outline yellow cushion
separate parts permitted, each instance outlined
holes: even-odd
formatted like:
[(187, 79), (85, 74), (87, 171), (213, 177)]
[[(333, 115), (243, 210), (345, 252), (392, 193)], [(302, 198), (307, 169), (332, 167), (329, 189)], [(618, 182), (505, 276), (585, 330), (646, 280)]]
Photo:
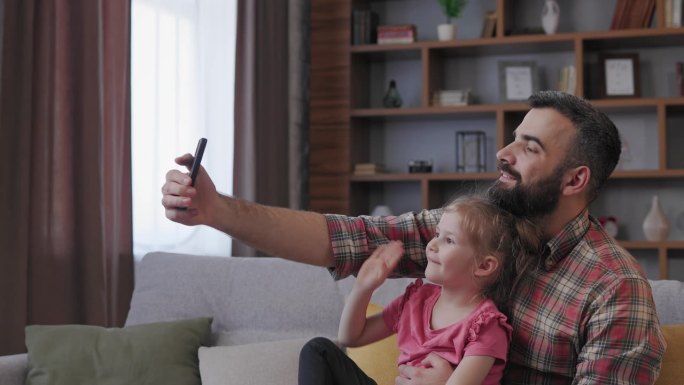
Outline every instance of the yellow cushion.
[[(391, 385), (395, 384), (395, 379), (398, 375), (397, 360), (399, 355), (399, 351), (397, 345), (396, 334), (389, 337), (366, 346), (355, 348), (348, 348), (347, 353), (352, 359), (367, 375), (373, 379), (380, 385)], [(382, 306), (370, 303), (366, 313), (369, 315), (382, 311)]]
[(660, 376), (654, 385), (681, 385), (684, 381), (684, 324), (680, 325), (662, 325), (663, 333), (667, 342), (667, 348), (664, 356)]

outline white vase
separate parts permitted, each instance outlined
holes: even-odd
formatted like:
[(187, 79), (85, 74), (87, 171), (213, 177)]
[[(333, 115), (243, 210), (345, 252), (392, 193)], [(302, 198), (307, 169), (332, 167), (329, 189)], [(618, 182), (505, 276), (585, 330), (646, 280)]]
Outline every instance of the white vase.
[(646, 239), (650, 241), (660, 241), (665, 240), (668, 236), (670, 228), (670, 224), (668, 219), (663, 212), (660, 206), (658, 196), (655, 194), (652, 198), (652, 203), (651, 208), (644, 220), (643, 225), (643, 229)]
[(377, 217), (378, 216), (392, 216), (393, 214), (390, 208), (386, 205), (377, 205), (373, 210), (371, 214), (371, 216)]
[(559, 6), (556, 0), (546, 0), (542, 9), (542, 26), (544, 30), (547, 35), (555, 34), (558, 28), (560, 15), (560, 11)]
[(455, 35), (455, 26), (452, 24), (441, 24), (437, 26), (438, 38), (441, 41), (446, 41), (453, 40)]

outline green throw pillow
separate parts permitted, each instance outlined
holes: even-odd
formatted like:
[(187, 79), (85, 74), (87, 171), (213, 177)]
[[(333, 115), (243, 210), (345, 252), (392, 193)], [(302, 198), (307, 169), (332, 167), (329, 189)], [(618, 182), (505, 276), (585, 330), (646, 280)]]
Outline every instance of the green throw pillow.
[(199, 347), (208, 344), (211, 332), (211, 317), (185, 320), (145, 324), (109, 329), (95, 326), (75, 325), (44, 326), (36, 325), (26, 327), (26, 341), (29, 363), (26, 385), (45, 385), (147, 384), (145, 385), (201, 384), (199, 371), (198, 352)]

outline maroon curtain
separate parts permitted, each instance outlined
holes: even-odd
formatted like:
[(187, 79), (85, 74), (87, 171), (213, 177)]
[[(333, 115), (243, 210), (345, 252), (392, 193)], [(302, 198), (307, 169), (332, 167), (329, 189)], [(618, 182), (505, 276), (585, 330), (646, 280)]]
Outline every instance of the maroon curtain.
[[(289, 82), (288, 1), (258, 0), (238, 0), (235, 91), (235, 107), (234, 196), (268, 205), (289, 207), (288, 165), (289, 161)], [(255, 251), (234, 239), (232, 255), (249, 256), (256, 255)]]
[(0, 168), (2, 178), (0, 232), (0, 355), (25, 351), (24, 326), (31, 324), (55, 324), (76, 323), (112, 326), (124, 324), (133, 285), (130, 160), (130, 0), (5, 0), (0, 85)]

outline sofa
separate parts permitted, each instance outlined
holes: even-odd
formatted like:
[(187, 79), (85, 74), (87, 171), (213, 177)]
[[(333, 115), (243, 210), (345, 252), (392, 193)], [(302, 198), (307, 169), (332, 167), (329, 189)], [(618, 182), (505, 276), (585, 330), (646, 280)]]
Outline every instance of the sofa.
[[(326, 269), (273, 258), (228, 258), (155, 252), (145, 256), (136, 269), (136, 285), (124, 329), (159, 323), (203, 317), (211, 317), (210, 339), (198, 350), (199, 376), (202, 384), (296, 384), (298, 352), (304, 342), (315, 335), (335, 338), (344, 298), (353, 284), (353, 277), (335, 282)], [(662, 325), (684, 324), (684, 283), (676, 281), (651, 281), (658, 314)], [(0, 357), (0, 385), (24, 384), (28, 369), (28, 356), (24, 354)], [(357, 349), (351, 354), (363, 368), (382, 368), (379, 362), (359, 362), (365, 360), (381, 360), (391, 368), (397, 352), (379, 353), (392, 350), (393, 341), (386, 340), (364, 351)], [(682, 368), (676, 362), (684, 363), (684, 327), (668, 327), (668, 346), (663, 372), (670, 369), (682, 375)], [(371, 299), (379, 308), (401, 293), (410, 279), (387, 280)], [(659, 385), (684, 385), (683, 375), (672, 382), (658, 381)], [(387, 378), (393, 378), (394, 373), (388, 373)], [(380, 383), (392, 380), (382, 379)]]

